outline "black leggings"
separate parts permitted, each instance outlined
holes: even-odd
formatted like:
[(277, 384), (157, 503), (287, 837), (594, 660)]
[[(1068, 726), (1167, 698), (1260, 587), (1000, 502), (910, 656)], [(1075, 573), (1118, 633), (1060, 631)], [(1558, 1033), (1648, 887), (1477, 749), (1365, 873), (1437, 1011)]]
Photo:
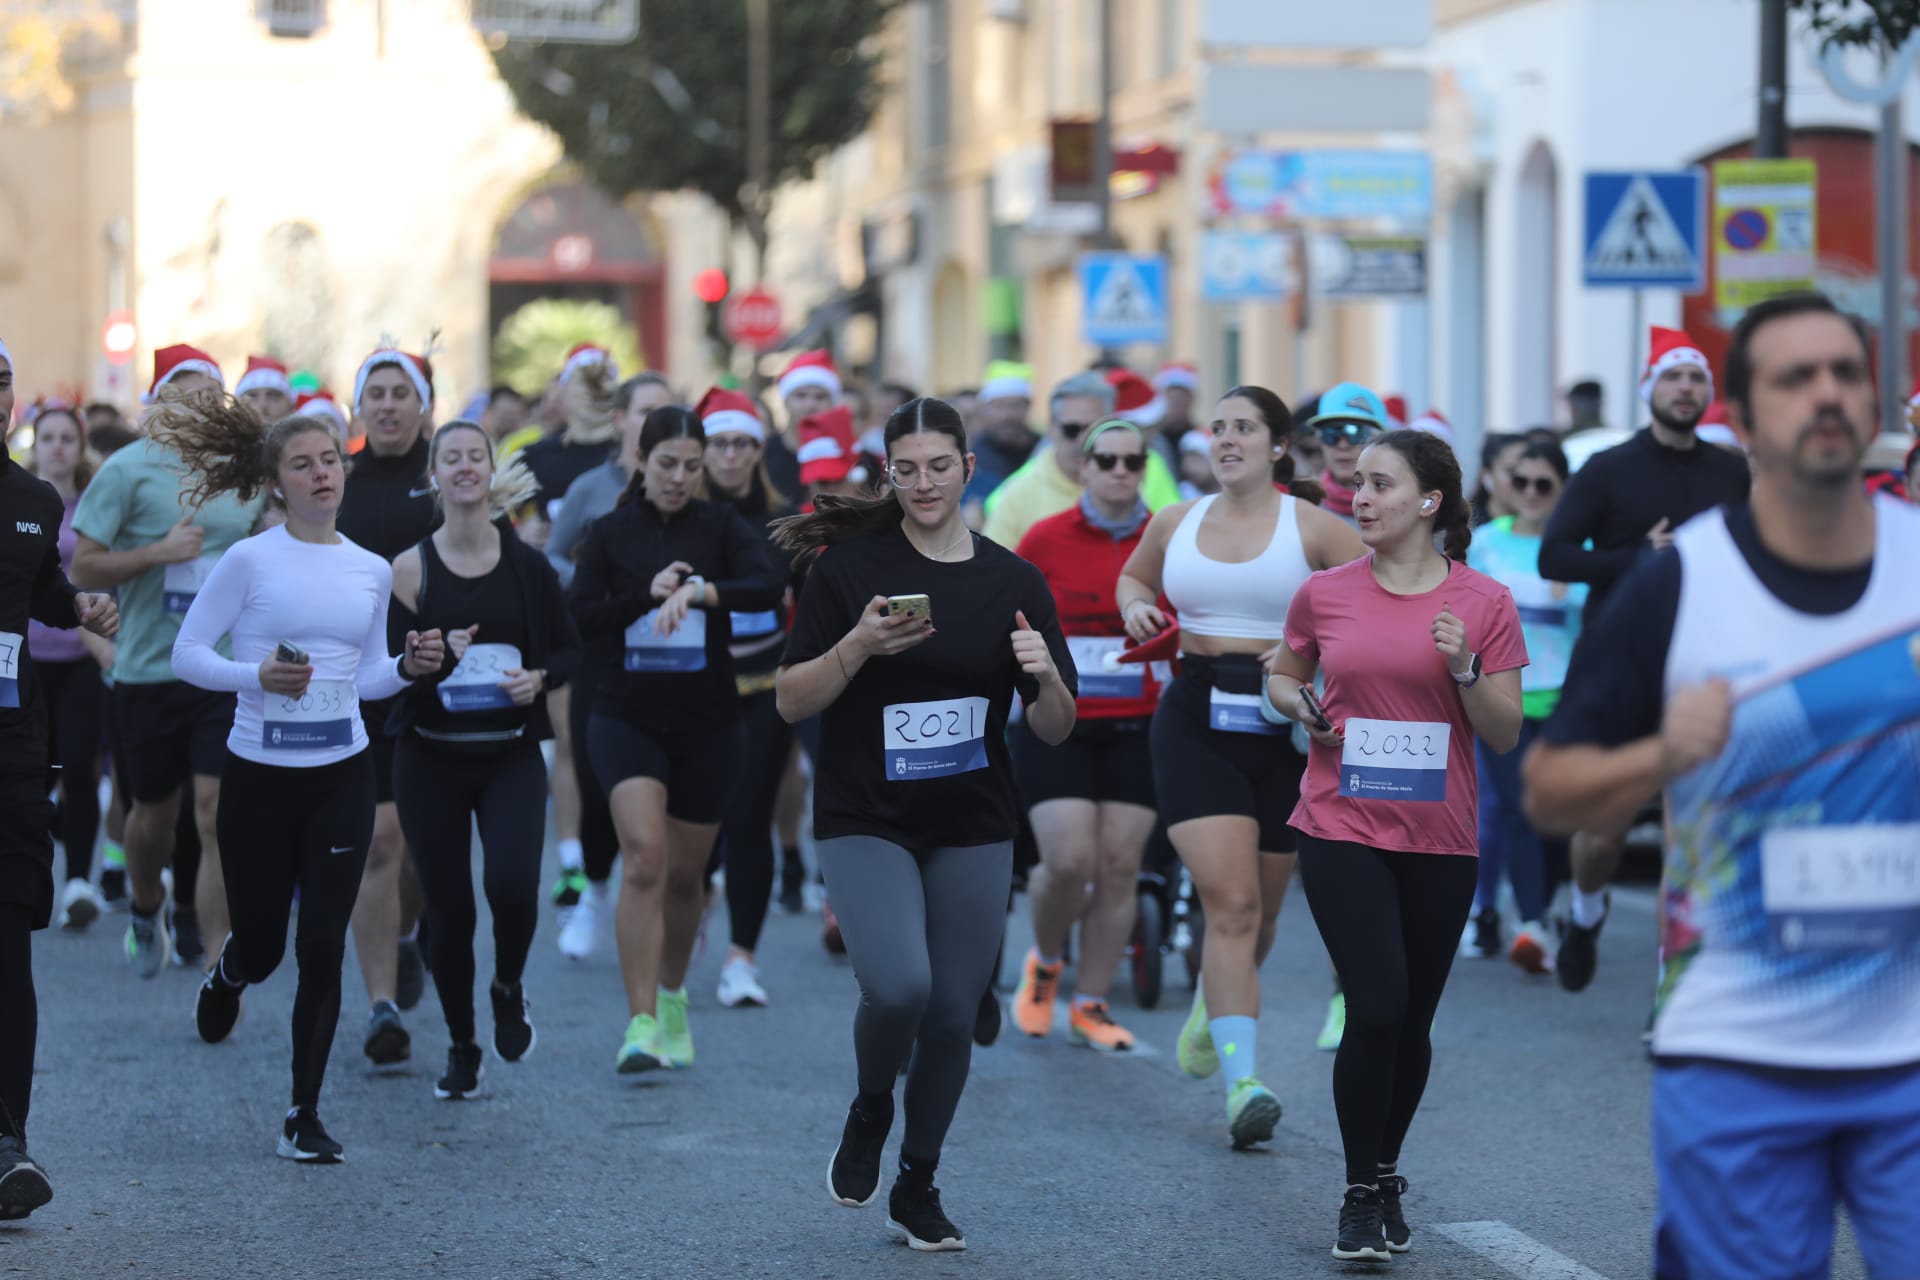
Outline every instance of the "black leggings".
[(229, 754), (222, 779), (216, 829), (233, 930), (223, 953), (222, 972), (230, 980), (256, 984), (270, 976), (284, 957), (289, 914), (297, 887), (300, 896), (295, 948), (298, 977), (292, 1017), (292, 1102), (295, 1107), (316, 1107), (339, 1015), (345, 938), (363, 874), (374, 823), (375, 777), (370, 750), (336, 763), (307, 768), (264, 765)]
[(493, 920), (496, 981), (509, 988), (520, 981), (538, 920), (547, 777), (538, 744), (524, 737), (496, 758), (461, 758), (409, 732), (396, 742), (394, 783), (399, 820), (412, 854), (426, 902), (432, 974), (453, 1043), (475, 1042), (473, 941), (478, 921), (472, 874), (472, 829), (477, 816), (483, 859), (483, 887)]
[(572, 748), (580, 802), (579, 836), (582, 846), (583, 869), (590, 882), (604, 887), (609, 881), (618, 851), (618, 839), (612, 820), (608, 796), (600, 784), (591, 765), (588, 738), (588, 726), (598, 683), (592, 661), (584, 662), (569, 684), (569, 738)]
[(33, 668), (46, 700), (52, 761), (60, 767), (61, 790), (57, 833), (65, 851), (65, 872), (67, 880), (91, 878), (93, 850), (101, 820), (98, 794), (100, 747), (103, 740), (103, 715), (105, 692), (98, 666), (89, 656), (66, 662), (36, 662)]
[(31, 934), (35, 926), (33, 910), (22, 903), (0, 902), (0, 1134), (25, 1140), (37, 1037), (37, 1003), (32, 974)]
[(749, 954), (755, 950), (769, 910), (775, 874), (775, 856), (772, 830), (774, 811), (794, 739), (793, 728), (779, 715), (773, 689), (747, 696), (742, 702), (742, 714), (747, 736), (745, 756), (714, 856), (725, 868), (732, 945)]
[(1424, 1091), (1431, 1062), (1430, 1028), (1471, 906), (1477, 877), (1476, 857), (1383, 851), (1354, 843), (1323, 840), (1297, 832), (1300, 874), (1311, 911), (1345, 992), (1346, 1022), (1333, 1073), (1334, 1097), (1349, 1184), (1374, 1185), (1382, 1165), (1394, 1166)]

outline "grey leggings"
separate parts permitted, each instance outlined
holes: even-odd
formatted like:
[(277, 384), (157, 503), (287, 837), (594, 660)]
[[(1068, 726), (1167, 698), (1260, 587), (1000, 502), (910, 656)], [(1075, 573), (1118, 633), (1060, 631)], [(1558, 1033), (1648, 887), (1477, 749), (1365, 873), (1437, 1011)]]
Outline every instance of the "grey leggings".
[(967, 1080), (976, 1013), (994, 973), (1011, 884), (1012, 843), (911, 851), (873, 836), (849, 836), (820, 841), (816, 851), (862, 994), (853, 1032), (860, 1090), (891, 1095), (901, 1065), (912, 1052), (904, 1103), (903, 1157), (931, 1166), (937, 1160)]

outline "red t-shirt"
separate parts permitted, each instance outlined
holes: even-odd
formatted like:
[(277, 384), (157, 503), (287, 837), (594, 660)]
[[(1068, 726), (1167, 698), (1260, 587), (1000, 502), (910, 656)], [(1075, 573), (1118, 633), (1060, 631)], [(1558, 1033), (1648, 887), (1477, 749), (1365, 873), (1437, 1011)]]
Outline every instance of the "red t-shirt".
[(1293, 652), (1325, 674), (1324, 704), (1330, 719), (1345, 726), (1345, 748), (1329, 748), (1314, 742), (1291, 826), (1320, 839), (1355, 842), (1382, 850), (1477, 855), (1477, 780), (1473, 731), (1459, 690), (1430, 634), (1433, 621), (1445, 606), (1464, 623), (1470, 648), (1481, 656), (1483, 675), (1523, 667), (1528, 661), (1515, 602), (1506, 586), (1455, 561), (1441, 587), (1418, 595), (1396, 596), (1376, 582), (1371, 556), (1313, 575), (1292, 599), (1284, 631)]
[(1111, 660), (1132, 646), (1117, 608), (1116, 582), (1125, 563), (1142, 538), (1145, 526), (1126, 539), (1116, 541), (1109, 533), (1092, 525), (1078, 505), (1035, 523), (1020, 540), (1015, 553), (1041, 570), (1055, 598), (1062, 628), (1079, 675), (1078, 718), (1090, 720), (1151, 717), (1159, 699), (1159, 688), (1148, 663), (1119, 665)]

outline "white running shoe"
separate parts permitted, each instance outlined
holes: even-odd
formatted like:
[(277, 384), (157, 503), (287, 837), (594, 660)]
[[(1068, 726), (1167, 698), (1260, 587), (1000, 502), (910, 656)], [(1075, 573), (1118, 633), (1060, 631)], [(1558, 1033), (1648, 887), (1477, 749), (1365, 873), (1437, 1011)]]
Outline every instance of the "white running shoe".
[(559, 935), (558, 945), (562, 954), (571, 960), (582, 961), (591, 958), (598, 949), (612, 910), (611, 896), (608, 886), (589, 884)]
[(723, 1006), (731, 1008), (743, 1006), (765, 1007), (768, 1002), (767, 993), (760, 984), (758, 967), (745, 957), (737, 954), (729, 957), (722, 969), (718, 989), (718, 999)]
[(84, 879), (76, 878), (66, 881), (58, 905), (58, 915), (61, 929), (83, 931), (106, 910), (105, 900), (92, 883)]

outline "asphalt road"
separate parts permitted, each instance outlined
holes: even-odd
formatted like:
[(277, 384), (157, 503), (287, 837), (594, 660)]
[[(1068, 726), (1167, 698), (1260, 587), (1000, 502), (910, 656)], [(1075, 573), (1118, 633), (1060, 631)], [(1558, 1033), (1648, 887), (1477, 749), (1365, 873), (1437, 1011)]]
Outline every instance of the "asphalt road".
[[(286, 1099), (291, 962), (249, 995), (244, 1018), (228, 1044), (201, 1045), (191, 1021), (196, 976), (178, 968), (140, 983), (119, 958), (119, 916), (78, 937), (50, 931), (36, 937), (42, 1027), (31, 1139), (57, 1190), (53, 1203), (24, 1223), (0, 1226), (0, 1273), (50, 1277), (813, 1277), (955, 1275), (986, 1277), (1282, 1277), (1346, 1273), (1328, 1254), (1343, 1186), (1327, 1055), (1313, 1049), (1330, 979), (1303, 901), (1291, 902), (1264, 976), (1260, 1069), (1287, 1109), (1271, 1149), (1237, 1154), (1227, 1147), (1221, 1082), (1184, 1080), (1172, 1056), (1188, 993), (1174, 984), (1158, 1010), (1114, 1009), (1144, 1042), (1134, 1055), (1105, 1057), (1053, 1040), (1009, 1036), (980, 1052), (939, 1176), (948, 1209), (971, 1243), (965, 1255), (913, 1255), (887, 1238), (883, 1205), (854, 1213), (829, 1203), (823, 1178), (851, 1092), (852, 973), (818, 945), (818, 917), (773, 916), (761, 954), (772, 1007), (726, 1011), (713, 996), (726, 931), (719, 917), (691, 984), (698, 1065), (686, 1072), (620, 1079), (612, 1067), (626, 1017), (611, 946), (589, 964), (561, 958), (547, 911), (527, 979), (540, 1045), (521, 1065), (487, 1061), (488, 1096), (455, 1104), (431, 1096), (447, 1041), (432, 991), (409, 1017), (416, 1053), (405, 1069), (375, 1073), (360, 1052), (365, 1007), (353, 965), (321, 1114), (348, 1154), (337, 1168), (298, 1167), (271, 1154)], [(1653, 1195), (1646, 1131), (1649, 1069), (1639, 1044), (1652, 978), (1652, 893), (1628, 889), (1603, 937), (1600, 979), (1578, 998), (1496, 961), (1459, 961), (1437, 1022), (1435, 1072), (1402, 1162), (1416, 1249), (1390, 1269), (1428, 1279), (1618, 1280), (1648, 1274)], [(1012, 918), (1007, 979), (1026, 941), (1025, 900)], [(1837, 1275), (1863, 1274), (1845, 1252)]]

